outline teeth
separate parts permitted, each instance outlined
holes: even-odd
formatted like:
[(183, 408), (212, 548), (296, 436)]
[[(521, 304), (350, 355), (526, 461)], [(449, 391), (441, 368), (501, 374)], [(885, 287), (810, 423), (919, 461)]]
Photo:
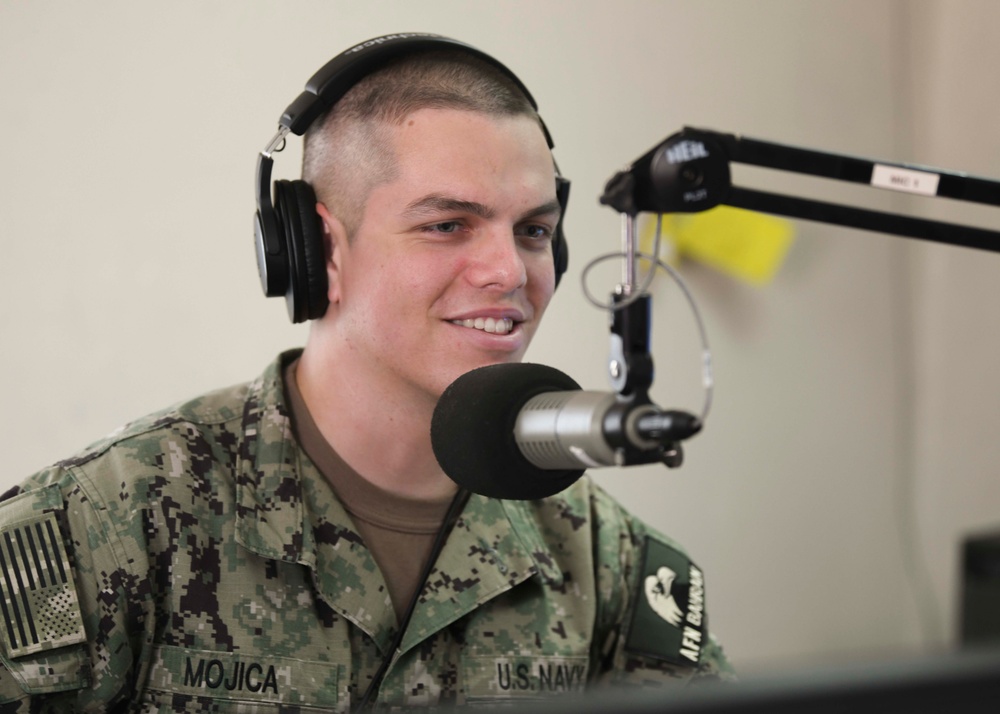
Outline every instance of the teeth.
[(513, 320), (509, 318), (503, 318), (497, 319), (490, 317), (451, 321), (455, 324), (470, 328), (482, 330), (489, 333), (500, 334), (508, 334), (513, 328)]

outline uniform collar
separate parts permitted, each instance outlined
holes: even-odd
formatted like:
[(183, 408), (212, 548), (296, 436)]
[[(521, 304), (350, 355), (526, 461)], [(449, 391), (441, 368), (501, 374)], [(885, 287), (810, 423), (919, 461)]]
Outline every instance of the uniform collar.
[[(267, 558), (300, 563), (316, 570), (317, 558), (306, 480), (323, 480), (295, 439), (282, 377), (285, 367), (302, 353), (300, 349), (282, 353), (257, 379), (250, 383), (244, 405), (236, 475), (236, 540), (249, 550)], [(535, 502), (503, 501), (472, 495), (438, 562), (437, 581), (432, 577), (424, 605), (441, 607), (441, 617), (430, 616), (429, 620), (450, 620), (535, 574), (553, 584), (561, 584), (563, 576), (539, 529)], [(360, 571), (371, 568), (371, 556), (364, 547), (341, 550), (337, 557), (358, 561), (338, 564)], [(343, 515), (345, 526), (351, 526), (346, 511)]]
[(531, 512), (540, 502), (503, 501), (472, 494), (442, 551), (422, 594), (421, 599), (401, 646), (402, 652), (407, 650), (434, 632), (443, 628), (492, 599), (530, 578), (539, 577), (555, 587), (562, 586), (564, 577), (539, 530), (538, 522)]
[(268, 558), (294, 562), (301, 561), (305, 539), (302, 484), (299, 472), (299, 449), (294, 437), (281, 375), (285, 366), (300, 355), (301, 349), (282, 353), (256, 380), (249, 384), (243, 410), (236, 479), (237, 541), (246, 548)]

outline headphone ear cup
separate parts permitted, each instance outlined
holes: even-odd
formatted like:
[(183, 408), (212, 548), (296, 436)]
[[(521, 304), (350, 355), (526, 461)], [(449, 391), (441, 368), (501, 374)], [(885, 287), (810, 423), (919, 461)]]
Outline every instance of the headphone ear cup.
[(558, 287), (560, 281), (568, 266), (568, 246), (563, 229), (568, 203), (570, 188), (570, 181), (557, 173), (556, 182), (556, 195), (561, 210), (559, 222), (556, 228), (553, 246), (553, 258), (555, 274), (555, 286)]
[(562, 229), (561, 220), (557, 231), (555, 241), (553, 245), (553, 255), (555, 274), (555, 286), (557, 287), (568, 267), (568, 246)]
[(315, 209), (316, 199), (313, 189), (306, 181), (275, 181), (275, 210), (284, 229), (286, 236), (290, 278), (286, 296), (289, 317), (295, 323), (322, 317), (328, 307), (326, 263), (321, 224)]

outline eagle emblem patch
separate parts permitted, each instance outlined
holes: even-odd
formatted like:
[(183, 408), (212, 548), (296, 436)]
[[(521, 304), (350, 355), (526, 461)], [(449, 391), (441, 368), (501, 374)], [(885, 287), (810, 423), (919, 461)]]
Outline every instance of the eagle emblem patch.
[(698, 665), (702, 648), (708, 633), (705, 609), (704, 582), (702, 571), (681, 552), (658, 540), (647, 537), (643, 550), (642, 569), (633, 607), (633, 614), (625, 646), (626, 650), (637, 654), (684, 665)]

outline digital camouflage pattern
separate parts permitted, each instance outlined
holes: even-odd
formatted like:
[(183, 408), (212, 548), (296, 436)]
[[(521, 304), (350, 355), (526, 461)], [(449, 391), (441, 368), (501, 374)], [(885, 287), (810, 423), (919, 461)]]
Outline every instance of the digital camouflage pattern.
[[(0, 552), (20, 559), (0, 565), (7, 634), (0, 638), (0, 712), (277, 712), (347, 711), (359, 700), (384, 657), (397, 623), (383, 577), (331, 488), (294, 441), (281, 381), (282, 365), (297, 355), (287, 352), (253, 383), (216, 392), (131, 424), (75, 457), (44, 470), (4, 496), (0, 508)], [(379, 708), (528, 700), (598, 684), (648, 684), (730, 676), (722, 651), (706, 635), (696, 664), (628, 652), (626, 644), (635, 606), (644, 602), (641, 563), (647, 537), (683, 558), (676, 545), (647, 529), (586, 477), (561, 494), (541, 501), (517, 502), (471, 496), (423, 591), (410, 625), (379, 692)], [(77, 602), (36, 591), (32, 608), (9, 609), (24, 601), (27, 573), (40, 578), (50, 567), (40, 546), (20, 554), (16, 536), (43, 532), (53, 526), (67, 554)], [(35, 630), (42, 643), (24, 649), (21, 631), (33, 611), (36, 621), (69, 610), (64, 627)], [(72, 627), (79, 611), (86, 638)]]

